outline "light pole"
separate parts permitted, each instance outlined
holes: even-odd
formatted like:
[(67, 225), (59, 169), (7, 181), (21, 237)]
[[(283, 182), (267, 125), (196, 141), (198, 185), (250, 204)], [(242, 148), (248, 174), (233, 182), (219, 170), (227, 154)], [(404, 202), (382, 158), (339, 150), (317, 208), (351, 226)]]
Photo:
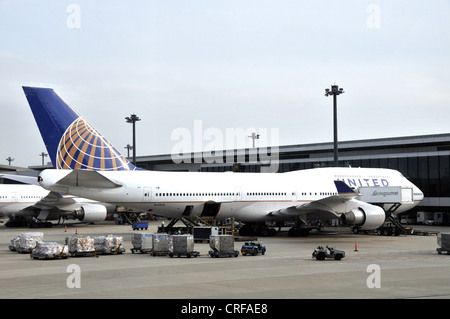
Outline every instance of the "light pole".
[(128, 145), (124, 148), (127, 149), (128, 154), (127, 156), (129, 159), (130, 155), (130, 150), (134, 149), (132, 148), (134, 147), (128, 144), (126, 144)]
[(131, 116), (125, 118), (127, 123), (132, 123), (133, 135), (133, 164), (136, 165), (136, 140), (135, 127), (135, 123), (138, 121), (140, 121), (140, 119), (137, 115), (133, 114), (131, 114)]
[(11, 166), (11, 162), (14, 161), (14, 158), (11, 158), (9, 155), (9, 157), (5, 159), (9, 162), (9, 166)]
[(334, 123), (334, 166), (338, 167), (338, 144), (337, 117), (337, 96), (343, 93), (345, 93), (344, 92), (343, 88), (339, 88), (338, 85), (331, 85), (331, 90), (329, 89), (325, 89), (325, 96), (328, 96), (332, 95), (333, 97), (333, 109), (334, 109), (333, 113)]
[(38, 155), (42, 157), (42, 166), (44, 166), (44, 157), (47, 157), (49, 155), (43, 152), (40, 154)]
[(253, 134), (251, 136), (247, 136), (251, 138), (252, 138), (253, 142), (253, 148), (255, 148), (255, 140), (258, 139), (259, 139), (260, 135), (255, 133), (251, 133)]

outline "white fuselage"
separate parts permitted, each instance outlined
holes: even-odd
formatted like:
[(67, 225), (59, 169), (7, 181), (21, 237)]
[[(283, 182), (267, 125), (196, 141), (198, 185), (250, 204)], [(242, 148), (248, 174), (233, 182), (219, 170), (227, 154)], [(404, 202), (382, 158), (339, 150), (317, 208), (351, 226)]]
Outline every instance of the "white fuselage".
[(49, 191), (39, 186), (34, 185), (10, 184), (2, 184), (0, 187), (0, 216), (13, 216), (21, 210), (34, 204), (49, 194)]
[[(46, 170), (41, 173), (41, 185), (45, 188), (99, 201), (111, 203), (168, 217), (181, 218), (183, 214), (206, 215), (210, 214), (221, 220), (232, 217), (245, 222), (274, 220), (268, 213), (290, 207), (303, 205), (337, 194), (334, 180), (342, 180), (349, 184), (355, 183), (358, 187), (371, 186), (401, 186), (414, 188), (414, 203), (401, 206), (397, 213), (403, 212), (417, 205), (423, 198), (422, 192), (397, 171), (388, 169), (338, 168), (321, 168), (283, 173), (229, 173), (126, 171), (101, 171), (101, 175), (123, 186), (114, 188), (54, 187), (59, 180), (71, 172), (67, 170)], [(212, 207), (210, 213), (203, 211), (209, 203)]]
[[(68, 211), (73, 210), (81, 205), (96, 203), (95, 200), (78, 198), (71, 195), (64, 195), (63, 198), (71, 198), (76, 203), (74, 207), (73, 203), (67, 204), (62, 203), (57, 204), (51, 200), (47, 202), (42, 202), (49, 194), (51, 192), (38, 185), (16, 184), (0, 184), (0, 216), (10, 217), (14, 217), (18, 215), (37, 215), (40, 210), (50, 210), (54, 208), (58, 208), (62, 209), (67, 208)], [(32, 209), (28, 209), (32, 206), (40, 202), (40, 208)], [(27, 212), (23, 211), (28, 208)]]

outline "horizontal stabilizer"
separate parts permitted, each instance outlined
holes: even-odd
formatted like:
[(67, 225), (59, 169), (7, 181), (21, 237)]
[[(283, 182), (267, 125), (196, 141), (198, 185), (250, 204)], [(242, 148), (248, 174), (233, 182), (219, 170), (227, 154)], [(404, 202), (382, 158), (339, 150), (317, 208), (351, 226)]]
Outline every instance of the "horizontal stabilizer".
[(60, 186), (95, 188), (112, 188), (121, 187), (122, 185), (115, 182), (107, 178), (101, 174), (97, 171), (85, 170), (74, 170), (56, 183)]
[(19, 175), (11, 174), (1, 174), (0, 177), (8, 179), (22, 183), (33, 185), (39, 185), (37, 178), (38, 177), (32, 176)]

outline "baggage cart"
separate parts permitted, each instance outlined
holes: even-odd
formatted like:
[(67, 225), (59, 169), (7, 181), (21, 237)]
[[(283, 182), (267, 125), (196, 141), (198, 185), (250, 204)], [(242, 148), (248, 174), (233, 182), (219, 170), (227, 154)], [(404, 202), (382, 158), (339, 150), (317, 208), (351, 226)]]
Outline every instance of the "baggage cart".
[(139, 253), (143, 254), (150, 253), (152, 250), (152, 234), (140, 233), (138, 234), (133, 234), (132, 237), (132, 246), (131, 251), (134, 255), (134, 253)]
[(161, 234), (157, 233), (159, 234), (153, 234), (152, 239), (152, 249), (150, 253), (151, 256), (165, 256), (169, 254), (169, 241), (170, 235), (168, 234)]
[(93, 237), (94, 241), (94, 246), (96, 254), (105, 254), (109, 255), (116, 254), (122, 254), (125, 250), (123, 246), (123, 237), (119, 236), (112, 235), (108, 235), (106, 236), (99, 236)]
[(133, 222), (132, 225), (132, 230), (147, 230), (148, 228), (148, 222)]
[(75, 236), (67, 237), (66, 239), (66, 243), (68, 246), (69, 252), (71, 256), (80, 257), (84, 257), (95, 256), (95, 251), (94, 240), (92, 237), (85, 235), (73, 235)]
[(18, 252), (19, 253), (31, 253), (34, 248), (36, 248), (37, 243), (42, 242), (43, 240), (43, 233), (41, 232), (31, 232), (27, 233), (22, 233), (17, 236), (12, 240), (11, 241), (10, 246), (10, 250), (14, 250)]
[(65, 259), (69, 256), (68, 247), (67, 245), (63, 245), (55, 242), (39, 242), (36, 247), (32, 251), (29, 258), (42, 260), (51, 259)]
[(438, 254), (442, 254), (444, 252), (450, 255), (450, 233), (438, 233), (437, 238), (437, 243), (439, 247), (436, 249), (438, 253)]
[(209, 246), (213, 249), (209, 251), (209, 255), (216, 258), (221, 257), (239, 257), (239, 251), (234, 249), (234, 235), (215, 235), (210, 237)]
[(193, 235), (172, 235), (169, 239), (169, 257), (179, 256), (177, 257), (185, 256), (188, 258), (193, 257), (197, 257), (200, 253), (194, 250), (194, 239)]

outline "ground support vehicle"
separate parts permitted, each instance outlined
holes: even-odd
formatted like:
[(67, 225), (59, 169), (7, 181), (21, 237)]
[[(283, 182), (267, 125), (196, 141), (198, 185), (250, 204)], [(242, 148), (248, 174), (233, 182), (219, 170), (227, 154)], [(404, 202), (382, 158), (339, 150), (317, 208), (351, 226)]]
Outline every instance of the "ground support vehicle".
[(148, 222), (133, 222), (132, 225), (132, 229), (135, 230), (145, 230), (143, 229), (147, 230), (148, 228)]
[(402, 234), (408, 235), (412, 235), (414, 232), (412, 228), (408, 226), (406, 226), (395, 224), (390, 222), (386, 222), (376, 230), (377, 234), (381, 236), (383, 235), (385, 236), (389, 236), (393, 235), (398, 236)]
[(318, 246), (314, 251), (312, 254), (312, 257), (317, 259), (318, 260), (323, 260), (326, 258), (332, 258), (336, 260), (340, 260), (345, 257), (345, 252), (341, 250), (335, 249), (332, 247), (326, 246), (326, 249), (322, 246)]
[(260, 243), (249, 242), (251, 243), (246, 242), (241, 248), (241, 254), (244, 255), (252, 255), (254, 256), (260, 253), (263, 255), (264, 255), (266, 251), (266, 247)]

